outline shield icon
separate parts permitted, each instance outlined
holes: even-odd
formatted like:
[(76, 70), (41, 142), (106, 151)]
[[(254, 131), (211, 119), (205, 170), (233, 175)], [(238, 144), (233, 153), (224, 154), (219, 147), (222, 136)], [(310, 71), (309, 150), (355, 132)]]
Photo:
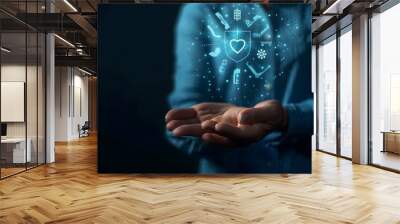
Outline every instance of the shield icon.
[(224, 44), (225, 50), (227, 57), (236, 62), (237, 63), (244, 60), (245, 58), (249, 56), (251, 49), (251, 31), (225, 31), (224, 36)]

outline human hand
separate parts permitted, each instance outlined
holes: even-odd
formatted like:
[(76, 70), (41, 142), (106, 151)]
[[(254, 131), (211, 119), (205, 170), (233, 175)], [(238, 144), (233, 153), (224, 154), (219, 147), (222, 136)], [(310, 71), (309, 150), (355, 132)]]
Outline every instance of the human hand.
[(286, 111), (278, 101), (272, 100), (268, 100), (258, 104), (253, 108), (239, 107), (231, 104), (221, 103), (203, 103), (195, 105), (191, 108), (177, 109), (173, 109), (168, 112), (166, 116), (167, 128), (176, 136), (190, 136), (201, 137), (205, 142), (227, 146), (234, 146), (248, 144), (257, 141), (273, 130), (284, 130), (287, 124), (287, 115)]
[(287, 125), (287, 112), (280, 102), (275, 100), (269, 100), (261, 102), (252, 108), (242, 108), (236, 115), (235, 122), (226, 122), (226, 119), (210, 119), (202, 122), (201, 128), (206, 131), (202, 135), (202, 139), (207, 142), (217, 144), (229, 146), (234, 146), (248, 144), (255, 142), (259, 140), (269, 133), (275, 130), (281, 131), (286, 129)]
[(247, 108), (235, 106), (231, 104), (223, 103), (200, 103), (202, 104), (197, 104), (190, 108), (177, 109), (173, 109), (168, 112), (166, 116), (167, 129), (171, 131), (176, 136), (190, 136), (201, 137), (207, 131), (202, 128), (201, 124), (206, 121), (223, 122), (234, 126), (237, 125), (237, 119), (238, 115), (242, 110)]

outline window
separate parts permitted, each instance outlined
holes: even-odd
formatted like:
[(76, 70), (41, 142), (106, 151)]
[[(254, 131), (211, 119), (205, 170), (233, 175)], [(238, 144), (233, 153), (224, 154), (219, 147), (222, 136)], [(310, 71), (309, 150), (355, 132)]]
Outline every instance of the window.
[(351, 25), (349, 27), (343, 30), (340, 39), (340, 154), (345, 157), (352, 158), (352, 36)]
[(324, 43), (319, 45), (318, 52), (318, 118), (318, 149), (324, 151), (332, 153), (336, 153), (336, 91), (336, 79), (337, 75), (336, 68), (336, 36), (333, 36)]
[(400, 5), (397, 5), (379, 14), (375, 14), (372, 18), (371, 23), (372, 34), (371, 39), (371, 58), (372, 62), (371, 81), (370, 115), (371, 125), (370, 129), (372, 143), (371, 160), (373, 164), (397, 170), (400, 170), (400, 105), (399, 101), (400, 91), (400, 65), (399, 61), (400, 43), (400, 27), (397, 25), (400, 20)]

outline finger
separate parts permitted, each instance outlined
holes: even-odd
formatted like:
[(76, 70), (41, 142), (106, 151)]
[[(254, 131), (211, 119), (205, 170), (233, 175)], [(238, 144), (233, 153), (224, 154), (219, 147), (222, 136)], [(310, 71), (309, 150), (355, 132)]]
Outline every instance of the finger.
[(218, 124), (217, 124), (215, 129), (216, 129), (217, 134), (224, 136), (238, 143), (243, 144), (241, 143), (246, 144), (257, 141), (268, 133), (270, 129), (269, 125), (260, 124), (250, 125), (241, 125), (238, 127), (232, 126), (228, 124), (224, 123), (220, 123)]
[(238, 118), (240, 124), (252, 124), (256, 123), (265, 122), (267, 119), (268, 121), (269, 114), (267, 109), (263, 108), (249, 108), (241, 111)]
[(182, 120), (191, 119), (197, 117), (197, 115), (196, 111), (192, 108), (184, 108), (180, 109), (173, 109), (169, 111), (168, 112), (165, 117), (166, 122), (168, 122), (172, 120)]
[(211, 144), (215, 144), (227, 147), (231, 147), (235, 146), (235, 143), (229, 139), (220, 135), (212, 133), (206, 133), (202, 135), (202, 139), (207, 143)]
[(200, 113), (208, 114), (212, 114), (219, 113), (222, 109), (227, 107), (232, 106), (232, 104), (222, 103), (213, 103), (207, 102), (209, 103), (202, 103), (194, 105), (193, 107), (196, 111), (200, 111)]
[(239, 140), (244, 138), (244, 133), (242, 133), (242, 130), (237, 127), (235, 127), (225, 123), (219, 123), (215, 125), (215, 129), (217, 133), (228, 138), (232, 139)]
[(244, 110), (240, 116), (241, 117), (239, 121), (243, 124), (264, 123), (278, 124), (281, 123), (285, 116), (285, 111), (280, 102), (276, 100), (269, 100), (258, 103), (254, 108), (250, 108), (249, 110)]
[(201, 125), (202, 129), (206, 131), (215, 131), (215, 126), (217, 123), (217, 122), (212, 120), (208, 120), (201, 123)]
[(173, 130), (173, 134), (178, 137), (185, 136), (193, 136), (197, 137), (201, 136), (204, 132), (204, 130), (202, 129), (200, 124), (187, 124), (189, 125), (184, 125), (180, 126)]
[(219, 116), (214, 116), (211, 120), (218, 123), (222, 121), (223, 119), (223, 115), (217, 115)]
[(276, 100), (265, 100), (267, 101), (263, 101), (259, 103), (254, 106), (255, 108), (266, 107), (272, 106), (275, 105), (280, 105), (280, 101)]
[(166, 126), (168, 130), (172, 131), (173, 130), (180, 126), (184, 125), (193, 124), (199, 123), (199, 120), (197, 119), (188, 119), (186, 120), (172, 120), (168, 122)]

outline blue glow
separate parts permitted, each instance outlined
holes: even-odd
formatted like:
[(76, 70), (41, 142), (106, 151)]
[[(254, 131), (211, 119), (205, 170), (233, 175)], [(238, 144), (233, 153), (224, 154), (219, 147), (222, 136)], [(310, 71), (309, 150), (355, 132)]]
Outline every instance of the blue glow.
[[(291, 41), (300, 30), (299, 22), (292, 18), (290, 14), (280, 14), (281, 11), (266, 9), (258, 4), (239, 4), (220, 5), (216, 4), (208, 9), (202, 20), (202, 25), (205, 29), (200, 29), (197, 36), (193, 37), (198, 43), (192, 44), (193, 48), (197, 48), (201, 46), (206, 54), (198, 61), (199, 67), (206, 66), (206, 79), (215, 84), (214, 86), (220, 89), (217, 91), (211, 91), (215, 94), (213, 97), (220, 98), (224, 98), (224, 91), (219, 87), (223, 87), (239, 93), (248, 89), (262, 87), (267, 80), (274, 80), (278, 77), (284, 77), (286, 74), (281, 71), (282, 67), (279, 63), (287, 63), (291, 60), (292, 50), (297, 47), (292, 44), (296, 41)], [(268, 84), (268, 88), (261, 88), (266, 91), (264, 94), (258, 94), (258, 100), (262, 100), (270, 97), (272, 85)], [(229, 99), (234, 103), (236, 98)], [(214, 70), (218, 74), (209, 73)]]

